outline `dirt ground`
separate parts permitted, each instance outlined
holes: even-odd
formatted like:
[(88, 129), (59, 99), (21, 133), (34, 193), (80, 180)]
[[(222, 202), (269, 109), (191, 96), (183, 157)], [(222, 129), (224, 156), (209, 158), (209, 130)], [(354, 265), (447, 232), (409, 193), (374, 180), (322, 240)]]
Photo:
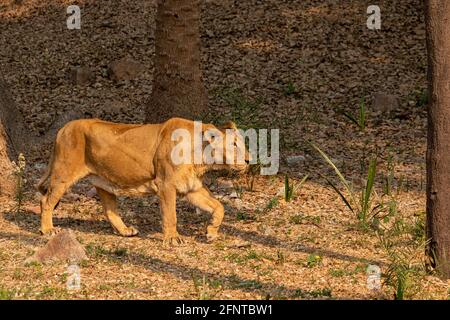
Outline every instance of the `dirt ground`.
[[(245, 177), (213, 176), (207, 181), (211, 189), (227, 207), (220, 240), (207, 244), (204, 236), (209, 216), (180, 201), (178, 205), (179, 232), (188, 239), (183, 247), (165, 247), (162, 243), (158, 200), (153, 198), (120, 199), (123, 220), (141, 230), (133, 239), (116, 236), (103, 216), (98, 198), (88, 195), (89, 183), (82, 181), (65, 196), (55, 212), (55, 225), (72, 229), (87, 251), (89, 259), (81, 264), (81, 290), (67, 291), (67, 264), (24, 265), (24, 261), (48, 240), (39, 235), (38, 197), (33, 187), (45, 168), (51, 148), (51, 138), (26, 159), (24, 202), (17, 211), (17, 202), (0, 201), (0, 298), (37, 299), (392, 299), (396, 289), (386, 280), (392, 267), (400, 263), (383, 246), (374, 228), (361, 228), (356, 217), (328, 183), (327, 179), (340, 186), (336, 174), (306, 142), (311, 140), (329, 155), (345, 176), (359, 191), (366, 178), (368, 162), (376, 154), (378, 161), (374, 198), (376, 203), (396, 203), (395, 215), (407, 225), (417, 223), (425, 211), (426, 109), (423, 101), (426, 87), (426, 57), (424, 19), (420, 0), (378, 1), (382, 11), (382, 31), (370, 31), (366, 26), (368, 1), (206, 0), (202, 11), (202, 66), (209, 95), (210, 111), (203, 120), (217, 123), (232, 119), (242, 127), (280, 128), (281, 168), (277, 176), (257, 176), (251, 191)], [(87, 116), (119, 122), (143, 122), (145, 103), (150, 96), (153, 70), (155, 1), (104, 0), (64, 1), (25, 0), (18, 4), (12, 0), (0, 0), (0, 68), (24, 117), (31, 134), (43, 136), (57, 116), (77, 109)], [(450, 282), (441, 280), (432, 273), (423, 274), (416, 270), (408, 299), (448, 299)], [(142, 65), (142, 71), (136, 80), (113, 82), (106, 75), (108, 63), (129, 55)], [(378, 91), (398, 96), (399, 106), (389, 112), (371, 110), (371, 97)], [(74, 87), (67, 76), (71, 67), (89, 66), (95, 74), (94, 84)], [(82, 11), (82, 30), (67, 30), (65, 7), (77, 3)], [(283, 198), (285, 174), (293, 181), (300, 181), (306, 174), (310, 178), (296, 191), (294, 199), (286, 203)], [(370, 264), (381, 267), (383, 285), (380, 290), (369, 290), (366, 269)], [(363, 97), (367, 107), (366, 126), (362, 131), (344, 116), (343, 112), (357, 114)], [(393, 245), (403, 252), (414, 252), (415, 242), (399, 241)], [(285, 161), (291, 155), (302, 155), (302, 160), (290, 165)], [(413, 260), (420, 265), (424, 258), (421, 251)], [(388, 194), (385, 189), (388, 178), (394, 191)]]

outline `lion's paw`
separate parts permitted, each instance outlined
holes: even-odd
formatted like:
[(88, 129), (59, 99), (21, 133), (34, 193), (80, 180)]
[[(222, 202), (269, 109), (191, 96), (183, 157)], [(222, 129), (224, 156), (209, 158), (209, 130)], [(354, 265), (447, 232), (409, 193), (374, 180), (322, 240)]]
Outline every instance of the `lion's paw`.
[(219, 237), (217, 233), (208, 233), (206, 236), (207, 243), (208, 242), (210, 243), (216, 241)]
[(122, 236), (127, 237), (131, 237), (137, 235), (139, 232), (139, 230), (133, 226), (130, 226), (121, 232), (121, 234)]
[(40, 228), (39, 231), (41, 234), (42, 235), (51, 237), (57, 234), (61, 231), (61, 228), (57, 227), (54, 227), (50, 228)]

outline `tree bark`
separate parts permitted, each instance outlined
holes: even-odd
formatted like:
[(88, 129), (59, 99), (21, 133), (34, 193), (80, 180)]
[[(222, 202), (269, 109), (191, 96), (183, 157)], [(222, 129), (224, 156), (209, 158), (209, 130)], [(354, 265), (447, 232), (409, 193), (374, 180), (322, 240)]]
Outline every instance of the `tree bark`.
[(445, 278), (450, 278), (450, 24), (450, 1), (434, 0), (424, 0), (427, 37), (428, 63), (428, 77), (430, 101), (428, 108), (427, 182), (427, 236), (430, 240), (427, 250), (432, 266), (436, 268), (439, 274)]
[(17, 160), (18, 154), (25, 151), (26, 147), (26, 142), (23, 125), (23, 119), (20, 112), (16, 108), (7, 86), (1, 75), (0, 76), (0, 195), (10, 197), (14, 195), (16, 191), (16, 180), (14, 176), (14, 168), (12, 164), (12, 160)]
[(8, 138), (4, 126), (0, 121), (0, 196), (5, 196), (10, 197), (14, 195), (16, 191), (16, 185), (14, 177), (14, 168), (10, 159), (8, 151), (8, 146), (7, 142)]
[(207, 107), (207, 95), (202, 80), (202, 73), (200, 67), (200, 31), (199, 26), (201, 9), (199, 0), (158, 0), (157, 7), (155, 39), (155, 74), (152, 95), (146, 106), (146, 122), (156, 123), (164, 121), (174, 116), (186, 118), (197, 121)]

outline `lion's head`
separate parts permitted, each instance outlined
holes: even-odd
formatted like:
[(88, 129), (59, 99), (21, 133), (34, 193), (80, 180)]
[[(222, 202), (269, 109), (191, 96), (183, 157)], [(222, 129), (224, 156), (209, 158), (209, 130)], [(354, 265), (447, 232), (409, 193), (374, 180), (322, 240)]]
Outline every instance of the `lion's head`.
[(200, 165), (207, 169), (230, 169), (234, 171), (242, 172), (246, 171), (251, 160), (251, 156), (246, 147), (244, 138), (241, 133), (233, 122), (229, 122), (222, 126), (218, 127), (211, 124), (204, 124), (196, 122), (192, 131), (185, 129), (187, 128), (176, 129), (172, 135), (172, 140), (176, 142), (171, 153), (173, 164), (191, 164)]

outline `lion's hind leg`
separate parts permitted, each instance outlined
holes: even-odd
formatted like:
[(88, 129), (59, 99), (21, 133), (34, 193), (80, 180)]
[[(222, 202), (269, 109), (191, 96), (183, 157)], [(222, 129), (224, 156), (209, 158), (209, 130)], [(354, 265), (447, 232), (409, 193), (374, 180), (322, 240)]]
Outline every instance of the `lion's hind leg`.
[(218, 200), (213, 197), (207, 189), (203, 187), (197, 191), (186, 194), (186, 199), (195, 206), (202, 210), (203, 210), (212, 214), (212, 219), (210, 224), (207, 228), (207, 239), (210, 243), (218, 238), (218, 230), (222, 222), (224, 215), (224, 208), (222, 204)]
[(104, 212), (113, 227), (120, 235), (128, 237), (138, 235), (138, 231), (134, 226), (127, 227), (122, 220), (118, 213), (118, 210), (116, 196), (97, 186), (96, 187), (97, 192), (101, 200)]

